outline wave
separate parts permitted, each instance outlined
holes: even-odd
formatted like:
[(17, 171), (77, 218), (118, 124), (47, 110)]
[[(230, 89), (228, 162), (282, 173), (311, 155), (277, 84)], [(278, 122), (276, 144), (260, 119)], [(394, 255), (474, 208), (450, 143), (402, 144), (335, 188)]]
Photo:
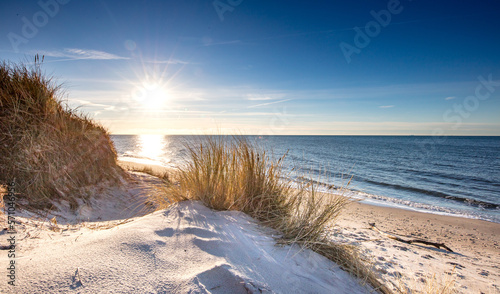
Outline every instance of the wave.
[(365, 179), (362, 181), (376, 185), (393, 188), (393, 189), (406, 191), (419, 193), (432, 196), (450, 200), (459, 202), (463, 203), (467, 205), (485, 209), (500, 209), (500, 204), (464, 197), (456, 196), (437, 191), (407, 186), (376, 181)]
[(394, 206), (398, 208), (414, 210), (416, 211), (446, 215), (477, 219), (499, 223), (500, 223), (500, 217), (494, 214), (484, 214), (477, 211), (467, 211), (449, 208), (441, 206), (421, 203), (413, 201), (394, 198), (355, 191), (351, 191), (349, 196), (355, 198), (360, 199), (374, 205), (382, 205), (391, 207)]
[[(482, 209), (493, 210), (500, 210), (500, 204), (485, 201), (464, 197), (456, 196), (437, 191), (429, 190), (418, 188), (387, 183), (364, 179), (363, 181), (376, 185), (393, 188), (393, 189), (414, 192), (427, 195), (458, 202), (464, 204), (468, 206), (475, 207)], [(308, 183), (312, 183), (320, 187), (328, 190), (332, 189), (345, 188), (329, 183), (318, 180), (314, 180), (303, 176), (299, 176), (294, 178), (295, 181), (301, 184)], [(353, 189), (351, 190), (359, 193), (363, 193), (365, 192), (357, 191)], [(377, 198), (384, 197), (382, 196), (377, 196)], [(345, 182), (349, 181), (345, 178)], [(368, 195), (372, 195), (367, 193), (366, 193)]]
[[(319, 191), (329, 193), (334, 193), (341, 190), (341, 194), (354, 199), (358, 199), (369, 204), (376, 205), (380, 205), (404, 209), (408, 209), (422, 212), (438, 214), (483, 220), (500, 223), (500, 217), (497, 216), (495, 210), (500, 211), (499, 204), (494, 208), (486, 210), (455, 209), (436, 204), (427, 204), (414, 201), (378, 195), (355, 190), (356, 189), (347, 189), (341, 186), (337, 186), (320, 181), (313, 180), (306, 177), (299, 177), (295, 178), (297, 185), (311, 182), (317, 185)], [(474, 200), (468, 201), (464, 199), (462, 202), (469, 202), (471, 207)], [(481, 211), (487, 212), (488, 211), (493, 213), (482, 213)]]

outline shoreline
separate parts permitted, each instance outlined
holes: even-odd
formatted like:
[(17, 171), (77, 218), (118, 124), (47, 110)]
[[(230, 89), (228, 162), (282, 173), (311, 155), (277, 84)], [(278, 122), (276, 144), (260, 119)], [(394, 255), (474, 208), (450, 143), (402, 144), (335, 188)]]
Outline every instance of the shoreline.
[[(362, 196), (360, 193), (369, 194), (361, 191), (347, 189), (348, 192), (358, 195), (358, 197), (347, 195), (347, 197), (351, 197), (358, 203), (368, 206), (381, 207), (385, 208), (402, 210), (411, 212), (435, 215), (446, 217), (459, 218), (469, 220), (482, 221), (500, 225), (500, 222), (496, 222), (492, 220), (479, 218), (472, 215), (456, 214), (449, 212), (445, 212), (430, 210), (423, 208), (414, 207), (394, 202), (390, 202)], [(165, 166), (160, 164), (155, 164), (139, 162), (135, 160), (127, 160), (123, 158), (118, 158), (118, 165), (125, 169), (138, 169), (151, 168), (154, 173), (174, 172), (174, 168)], [(331, 193), (330, 191), (325, 193)]]
[[(459, 293), (500, 293), (500, 270), (500, 224), (494, 222), (457, 216), (443, 215), (430, 212), (423, 212), (407, 209), (354, 201), (340, 214), (333, 228), (332, 239), (337, 242), (358, 245), (364, 257), (372, 261), (376, 272), (389, 283), (393, 284), (397, 281), (413, 288), (424, 287), (430, 278), (437, 280), (434, 282), (438, 284), (454, 280)], [(436, 242), (443, 243), (453, 249), (453, 253), (432, 247), (415, 244), (408, 244), (389, 239), (370, 229), (368, 223), (374, 223), (383, 231), (394, 234)], [(154, 166), (135, 162), (120, 161), (120, 167), (141, 169), (147, 167), (156, 172), (172, 172), (173, 169), (158, 165)], [(428, 275), (436, 275), (433, 278)]]
[[(499, 222), (489, 219), (482, 218), (479, 216), (447, 212), (436, 210), (431, 210), (424, 208), (414, 207), (406, 205), (393, 202), (388, 202), (392, 204), (385, 204), (389, 201), (377, 201), (376, 199), (366, 198), (365, 199), (359, 198), (354, 198), (360, 201), (358, 202), (369, 206), (384, 207), (394, 209), (398, 209), (413, 212), (426, 214), (437, 215), (447, 217), (452, 217), (465, 219), (472, 220), (483, 221), (498, 224), (500, 225), (500, 220)], [(442, 207), (438, 208), (446, 209)]]
[[(345, 196), (350, 197), (367, 205), (386, 207), (424, 213), (438, 215), (485, 221), (500, 224), (500, 215), (496, 217), (486, 213), (482, 214), (475, 211), (471, 212), (457, 208), (450, 208), (445, 206), (433, 205), (411, 200), (402, 200), (398, 198), (375, 194), (368, 193), (360, 190), (346, 188)], [(136, 169), (151, 168), (156, 173), (173, 172), (176, 167), (166, 166), (160, 163), (156, 163), (152, 160), (148, 160), (142, 162), (136, 158), (118, 157), (118, 164), (124, 168), (132, 168)], [(416, 206), (400, 203), (406, 201)], [(331, 191), (325, 191), (319, 190), (319, 192), (332, 193)]]

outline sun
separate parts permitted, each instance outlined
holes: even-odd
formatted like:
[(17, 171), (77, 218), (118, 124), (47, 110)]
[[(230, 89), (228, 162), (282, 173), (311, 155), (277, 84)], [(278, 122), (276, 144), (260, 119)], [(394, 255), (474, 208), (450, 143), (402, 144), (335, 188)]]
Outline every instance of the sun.
[(152, 110), (157, 110), (163, 108), (169, 97), (169, 95), (166, 87), (159, 82), (155, 81), (151, 82), (152, 81), (145, 81), (138, 87), (136, 89), (133, 94), (134, 99), (138, 102), (142, 104), (146, 108)]

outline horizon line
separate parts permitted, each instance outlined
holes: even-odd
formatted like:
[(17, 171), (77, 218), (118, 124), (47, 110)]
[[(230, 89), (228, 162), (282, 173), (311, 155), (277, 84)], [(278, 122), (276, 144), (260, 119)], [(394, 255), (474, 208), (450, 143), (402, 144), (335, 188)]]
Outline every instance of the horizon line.
[(421, 134), (417, 135), (407, 134), (403, 135), (399, 134), (164, 134), (142, 133), (108, 133), (111, 135), (126, 135), (130, 136), (141, 135), (147, 135), (170, 136), (378, 136), (382, 137), (387, 136), (409, 137), (500, 137), (500, 135), (438, 135), (423, 135)]

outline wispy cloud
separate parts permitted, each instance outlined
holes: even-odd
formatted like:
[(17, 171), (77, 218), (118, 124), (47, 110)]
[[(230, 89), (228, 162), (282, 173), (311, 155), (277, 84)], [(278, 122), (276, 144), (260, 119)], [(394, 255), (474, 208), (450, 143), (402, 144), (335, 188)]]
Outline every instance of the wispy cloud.
[(263, 101), (277, 99), (283, 98), (287, 95), (285, 93), (281, 93), (280, 92), (276, 93), (272, 93), (260, 94), (250, 93), (245, 96), (247, 96), (247, 100), (254, 101)]
[(248, 98), (248, 100), (253, 101), (262, 101), (271, 100), (274, 98), (268, 97), (250, 97), (252, 98)]
[(277, 101), (266, 103), (265, 103), (254, 105), (247, 107), (248, 108), (254, 108), (263, 106), (267, 106), (268, 105), (280, 103), (292, 100), (293, 99), (285, 99), (283, 100)]
[(451, 100), (457, 98), (454, 96), (449, 96), (451, 97), (446, 97), (445, 100)]
[(379, 108), (385, 109), (386, 108), (392, 108), (396, 106), (393, 105), (387, 105), (383, 106), (379, 106)]
[(114, 54), (102, 51), (94, 50), (83, 49), (71, 48), (66, 48), (61, 51), (54, 50), (56, 51), (37, 51), (38, 54), (47, 56), (52, 57), (67, 58), (62, 60), (57, 61), (74, 60), (78, 60), (82, 59), (89, 60), (112, 60), (127, 59), (131, 58), (119, 56)]
[(261, 97), (253, 96), (249, 95), (249, 97), (247, 99), (251, 101), (260, 101), (271, 100), (274, 98), (268, 97)]

